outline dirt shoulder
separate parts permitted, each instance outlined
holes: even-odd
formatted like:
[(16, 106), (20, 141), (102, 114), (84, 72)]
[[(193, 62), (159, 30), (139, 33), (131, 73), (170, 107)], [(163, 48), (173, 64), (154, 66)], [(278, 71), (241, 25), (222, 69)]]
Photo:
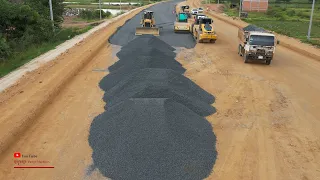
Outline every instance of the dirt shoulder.
[[(318, 80), (320, 63), (313, 58), (282, 46), (278, 46), (274, 59), (270, 66), (253, 62), (246, 65), (237, 53), (237, 27), (218, 18), (214, 18), (218, 38), (215, 44), (200, 43), (193, 49), (181, 51), (177, 58), (187, 70), (185, 75), (211, 94), (216, 97), (216, 101), (213, 105), (218, 111), (206, 119), (212, 124), (217, 140), (217, 146), (218, 155), (216, 163), (211, 174), (207, 179), (220, 180), (226, 180), (235, 179), (239, 180), (256, 179), (262, 180), (277, 179), (283, 180), (288, 179), (296, 180), (305, 179), (319, 179), (320, 175), (318, 169), (320, 160), (318, 155), (320, 151), (319, 131), (320, 127), (320, 114), (318, 108), (320, 108), (320, 99), (318, 95), (320, 84)], [(189, 5), (193, 6), (196, 1), (189, 0)]]

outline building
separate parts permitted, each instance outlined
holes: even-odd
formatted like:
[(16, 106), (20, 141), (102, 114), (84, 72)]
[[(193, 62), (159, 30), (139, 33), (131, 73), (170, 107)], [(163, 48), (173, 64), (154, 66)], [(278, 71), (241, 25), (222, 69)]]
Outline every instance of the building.
[(247, 12), (266, 12), (268, 9), (268, 0), (242, 0), (242, 11)]

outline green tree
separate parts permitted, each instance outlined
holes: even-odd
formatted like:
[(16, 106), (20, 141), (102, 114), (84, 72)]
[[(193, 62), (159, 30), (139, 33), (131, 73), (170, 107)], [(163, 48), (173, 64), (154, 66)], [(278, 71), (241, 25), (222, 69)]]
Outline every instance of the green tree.
[[(31, 7), (39, 13), (39, 15), (48, 19), (50, 19), (50, 12), (49, 1), (47, 0), (25, 0), (25, 4), (29, 5)], [(53, 11), (54, 23), (56, 27), (59, 27), (62, 22), (63, 22), (63, 17), (64, 7), (65, 7), (63, 3), (64, 0), (52, 0), (52, 7)]]
[(8, 58), (11, 54), (11, 50), (8, 44), (7, 43), (5, 37), (4, 39), (0, 33), (0, 62), (2, 62), (6, 60), (6, 58)]
[(19, 4), (11, 3), (6, 0), (0, 0), (0, 34), (2, 34), (2, 44), (6, 43), (10, 45), (10, 47), (19, 50), (21, 50), (31, 44), (40, 43), (49, 39), (54, 35), (51, 28), (51, 22), (50, 20), (39, 15), (39, 13), (33, 9), (28, 5), (24, 4)]

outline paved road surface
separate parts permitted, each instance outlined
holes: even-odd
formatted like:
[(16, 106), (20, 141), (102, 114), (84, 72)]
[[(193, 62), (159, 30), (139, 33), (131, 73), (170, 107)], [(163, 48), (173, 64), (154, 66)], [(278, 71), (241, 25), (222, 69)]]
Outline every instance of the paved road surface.
[[(175, 0), (173, 1), (165, 2), (155, 5), (147, 9), (155, 12), (155, 16), (156, 24), (167, 23), (173, 22), (171, 25), (160, 25), (164, 27), (160, 29), (160, 36), (159, 38), (167, 43), (172, 46), (177, 47), (193, 48), (195, 46), (195, 42), (191, 34), (174, 33), (173, 29), (174, 29), (173, 23), (175, 20), (175, 14), (172, 13), (174, 9), (174, 5), (182, 1), (178, 0)], [(140, 26), (141, 12), (130, 20), (115, 33), (110, 39), (110, 43), (117, 45), (123, 46), (136, 37), (135, 34), (135, 29)]]

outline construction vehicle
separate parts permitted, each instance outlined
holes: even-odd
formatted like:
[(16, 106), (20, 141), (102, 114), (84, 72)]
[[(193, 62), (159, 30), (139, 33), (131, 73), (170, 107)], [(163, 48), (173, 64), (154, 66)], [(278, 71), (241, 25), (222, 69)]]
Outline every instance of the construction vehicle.
[(177, 14), (176, 22), (174, 22), (174, 31), (175, 33), (180, 32), (185, 32), (189, 33), (191, 28), (190, 25), (190, 23), (188, 21), (188, 14), (183, 12), (181, 12)]
[(182, 7), (181, 5), (181, 11), (184, 12), (188, 13), (190, 8), (191, 7), (187, 5), (183, 5)]
[(263, 29), (253, 25), (249, 25), (249, 26), (243, 28), (239, 28), (238, 33), (239, 44), (238, 51), (238, 55), (243, 56), (244, 62), (244, 63), (248, 63), (250, 59), (251, 60), (258, 60), (263, 61), (268, 65), (270, 65), (273, 58), (275, 52), (276, 44), (279, 44), (280, 42), (275, 40), (277, 39), (276, 38), (274, 34)]
[(191, 28), (190, 31), (192, 35), (193, 33), (193, 29), (195, 29), (195, 26), (199, 26), (199, 18), (203, 18), (207, 16), (203, 14), (198, 14), (194, 16), (194, 20), (192, 24), (191, 22)]
[(211, 18), (204, 16), (196, 16), (194, 24), (192, 26), (192, 33), (195, 40), (199, 43), (206, 42), (215, 43), (217, 39), (217, 35), (215, 32), (213, 25), (213, 21)]
[(187, 13), (189, 19), (190, 18), (191, 18), (190, 10), (188, 9), (191, 8), (187, 5), (183, 5), (182, 7), (181, 5), (181, 12)]
[(196, 21), (200, 18), (208, 17), (206, 15), (202, 14), (198, 14), (194, 16), (194, 22), (195, 24), (199, 24), (199, 21)]
[(142, 14), (141, 20), (140, 25), (141, 23), (141, 27), (137, 27), (136, 30), (135, 35), (151, 34), (152, 35), (159, 36), (159, 28), (156, 27), (155, 23), (154, 12), (152, 11), (144, 11)]
[(192, 15), (197, 15), (198, 13), (198, 9), (194, 8), (196, 9), (192, 9), (191, 12)]

